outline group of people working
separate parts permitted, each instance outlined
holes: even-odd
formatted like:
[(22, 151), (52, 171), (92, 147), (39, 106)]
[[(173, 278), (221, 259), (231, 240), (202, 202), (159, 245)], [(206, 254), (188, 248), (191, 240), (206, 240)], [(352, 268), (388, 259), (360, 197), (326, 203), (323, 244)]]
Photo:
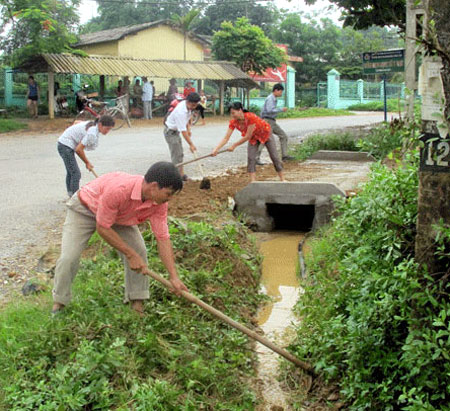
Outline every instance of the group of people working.
[[(143, 302), (149, 298), (147, 255), (145, 244), (138, 227), (139, 223), (149, 221), (156, 240), (160, 258), (168, 272), (172, 289), (177, 295), (188, 289), (178, 276), (167, 224), (167, 203), (174, 194), (182, 190), (184, 181), (188, 179), (180, 165), (183, 161), (182, 136), (193, 154), (197, 151), (192, 138), (190, 119), (192, 112), (201, 101), (200, 95), (194, 91), (190, 91), (185, 99), (178, 104), (165, 120), (164, 135), (170, 151), (171, 162), (158, 162), (152, 165), (144, 176), (132, 175), (121, 172), (108, 173), (79, 188), (80, 174), (75, 155), (80, 157), (88, 170), (93, 171), (93, 166), (86, 157), (85, 151), (97, 148), (99, 134), (107, 134), (114, 125), (114, 119), (106, 115), (94, 122), (82, 122), (68, 128), (58, 140), (58, 151), (66, 167), (66, 187), (70, 198), (67, 204), (68, 209), (63, 231), (61, 254), (56, 265), (53, 293), (53, 314), (61, 312), (71, 299), (71, 285), (77, 273), (81, 254), (95, 230), (109, 244), (119, 252), (125, 267), (125, 291), (124, 302), (129, 303), (136, 312), (143, 316), (144, 309)], [(235, 129), (241, 133), (241, 138), (229, 147), (227, 151), (233, 151), (240, 145), (248, 142), (247, 154), (248, 160), (247, 169), (253, 182), (256, 178), (256, 166), (260, 147), (266, 147), (280, 180), (284, 181), (283, 164), (279, 157), (272, 133), (277, 132), (282, 143), (282, 160), (287, 160), (287, 136), (276, 123), (276, 115), (285, 109), (276, 108), (276, 100), (285, 88), (280, 84), (276, 84), (270, 96), (266, 99), (262, 112), (262, 118), (244, 109), (240, 102), (233, 103), (230, 110), (230, 120), (226, 134), (211, 153), (214, 157), (226, 145)]]

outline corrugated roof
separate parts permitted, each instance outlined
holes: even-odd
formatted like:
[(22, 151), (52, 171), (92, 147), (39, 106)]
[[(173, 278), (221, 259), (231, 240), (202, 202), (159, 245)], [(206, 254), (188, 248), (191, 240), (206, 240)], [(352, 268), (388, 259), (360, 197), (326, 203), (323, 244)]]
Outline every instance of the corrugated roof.
[[(127, 36), (152, 27), (156, 27), (160, 25), (165, 25), (169, 26), (175, 30), (180, 30), (168, 20), (158, 20), (158, 21), (129, 26), (119, 27), (112, 29), (104, 30), (92, 33), (84, 34), (80, 36), (80, 41), (73, 46), (77, 47), (119, 40)], [(211, 42), (203, 36), (199, 36), (194, 33), (188, 33), (189, 37), (196, 40), (204, 45), (209, 45)]]
[(118, 76), (146, 76), (150, 78), (173, 78), (211, 80), (218, 81), (223, 80), (228, 85), (235, 87), (247, 87), (251, 88), (260, 87), (250, 77), (231, 62), (215, 61), (204, 62), (196, 61), (161, 60), (134, 59), (109, 56), (96, 56), (82, 57), (69, 54), (43, 54), (28, 61), (22, 68), (30, 72), (46, 72), (50, 66), (55, 73)]

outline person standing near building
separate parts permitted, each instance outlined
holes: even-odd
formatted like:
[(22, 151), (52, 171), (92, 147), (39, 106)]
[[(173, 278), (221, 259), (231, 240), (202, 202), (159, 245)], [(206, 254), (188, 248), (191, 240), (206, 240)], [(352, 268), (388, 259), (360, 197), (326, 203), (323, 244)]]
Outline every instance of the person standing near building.
[(176, 95), (178, 92), (178, 88), (176, 84), (176, 80), (177, 79), (173, 78), (169, 80), (169, 83), (170, 85), (167, 92), (168, 103), (170, 104), (175, 97), (175, 93)]
[(139, 79), (136, 79), (133, 88), (133, 107), (137, 107), (141, 105), (142, 103), (142, 94), (143, 92), (141, 84)]
[(187, 82), (186, 80), (185, 87), (183, 93), (183, 94), (186, 99), (188, 95), (192, 93), (196, 92), (196, 90), (193, 86), (193, 82), (189, 80)]
[[(294, 158), (288, 155), (288, 137), (282, 128), (278, 125), (276, 121), (276, 117), (279, 112), (283, 112), (287, 111), (287, 107), (281, 108), (277, 108), (277, 98), (282, 96), (284, 89), (283, 84), (278, 83), (273, 86), (272, 92), (266, 99), (264, 105), (261, 112), (261, 117), (268, 123), (269, 123), (272, 129), (272, 133), (278, 136), (280, 141), (282, 161), (294, 160), (292, 159)], [(263, 145), (259, 146), (256, 161), (256, 165), (263, 165), (260, 159), (261, 154)]]
[(144, 119), (152, 119), (152, 109), (153, 91), (153, 87), (148, 81), (147, 77), (143, 77), (142, 97), (144, 112)]
[[(197, 106), (200, 101), (200, 96), (196, 93), (190, 93), (186, 99), (180, 102), (168, 116), (165, 122), (164, 136), (169, 147), (171, 158), (173, 164), (178, 164), (183, 162), (183, 150), (181, 134), (189, 146), (192, 153), (196, 152), (196, 148), (192, 141), (190, 122), (192, 112)], [(182, 166), (179, 166), (179, 172), (185, 182), (189, 178), (184, 174)]]
[(27, 106), (31, 117), (33, 118), (37, 118), (38, 116), (38, 103), (40, 99), (40, 90), (38, 85), (35, 81), (33, 76), (30, 75), (28, 79), (28, 88), (26, 96), (27, 100)]

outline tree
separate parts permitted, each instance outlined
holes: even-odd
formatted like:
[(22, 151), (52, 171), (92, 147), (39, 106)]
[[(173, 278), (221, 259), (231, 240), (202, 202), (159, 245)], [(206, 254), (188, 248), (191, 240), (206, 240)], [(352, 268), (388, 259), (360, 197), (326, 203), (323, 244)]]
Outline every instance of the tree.
[(167, 20), (176, 14), (181, 15), (192, 9), (195, 1), (189, 0), (182, 3), (170, 2), (161, 2), (160, 4), (146, 0), (135, 0), (131, 2), (104, 2), (100, 0), (96, 0), (98, 4), (98, 16), (92, 19), (82, 27), (82, 33), (92, 32), (120, 27), (145, 23), (161, 20)]
[(244, 17), (248, 18), (250, 23), (259, 27), (268, 35), (271, 29), (276, 22), (279, 13), (276, 7), (272, 3), (258, 4), (254, 0), (240, 3), (236, 2), (230, 2), (222, 0), (218, 0), (215, 4), (208, 5), (202, 13), (202, 18), (197, 21), (195, 25), (195, 32), (204, 35), (213, 35), (215, 31), (221, 30), (221, 24), (225, 21), (230, 21), (234, 22), (237, 18)]
[[(356, 29), (363, 29), (368, 28), (373, 25), (383, 26), (388, 26), (393, 25), (405, 29), (406, 13), (406, 0), (329, 0), (344, 10), (344, 26), (350, 26)], [(315, 4), (317, 0), (304, 0), (308, 4)]]
[(303, 57), (303, 62), (295, 64), (297, 81), (303, 83), (315, 83), (325, 80), (328, 71), (335, 68), (347, 79), (357, 79), (362, 77), (361, 53), (368, 51), (376, 51), (391, 47), (398, 42), (399, 38), (395, 33), (390, 33), (387, 29), (375, 27), (364, 31), (357, 31), (349, 27), (343, 29), (334, 24), (329, 18), (316, 19), (315, 16), (308, 16), (296, 13), (288, 13), (284, 18), (278, 29), (272, 32), (273, 39), (277, 42), (287, 44), (292, 54)]
[[(418, 262), (427, 265), (429, 272), (434, 275), (436, 279), (441, 279), (442, 284), (448, 284), (450, 271), (450, 263), (449, 252), (450, 246), (448, 236), (440, 252), (438, 251), (437, 232), (436, 226), (443, 226), (448, 230), (450, 226), (450, 169), (448, 161), (448, 152), (449, 140), (448, 135), (450, 128), (450, 10), (448, 6), (448, 0), (429, 0), (428, 7), (425, 11), (427, 15), (422, 43), (425, 47), (426, 54), (439, 56), (442, 62), (441, 77), (443, 88), (444, 109), (442, 119), (434, 121), (422, 120), (422, 131), (434, 135), (436, 149), (428, 151), (435, 159), (438, 154), (444, 155), (440, 168), (441, 172), (428, 171), (421, 168), (419, 174), (418, 214), (416, 244), (415, 243), (416, 258)], [(446, 138), (441, 138), (438, 128), (441, 122), (448, 134)], [(422, 148), (423, 155), (425, 150)]]
[(180, 16), (176, 14), (172, 16), (171, 21), (173, 25), (181, 30), (183, 34), (184, 38), (184, 60), (186, 60), (186, 49), (187, 37), (191, 26), (193, 22), (196, 18), (199, 15), (200, 11), (195, 9), (191, 9), (185, 16)]
[(223, 22), (221, 25), (221, 30), (214, 34), (213, 39), (212, 51), (216, 59), (232, 61), (245, 72), (253, 72), (260, 74), (266, 69), (279, 67), (286, 59), (285, 52), (274, 45), (270, 39), (266, 37), (262, 29), (249, 23), (248, 19), (243, 17), (236, 20), (235, 25), (230, 22)]
[(81, 0), (68, 0), (64, 2), (52, 0), (3, 0), (0, 9), (1, 28), (5, 34), (0, 41), (0, 47), (4, 52), (3, 59), (6, 64), (17, 65), (32, 56), (41, 53), (56, 53), (73, 51), (70, 46), (77, 40), (74, 34), (75, 27), (79, 20), (76, 10)]

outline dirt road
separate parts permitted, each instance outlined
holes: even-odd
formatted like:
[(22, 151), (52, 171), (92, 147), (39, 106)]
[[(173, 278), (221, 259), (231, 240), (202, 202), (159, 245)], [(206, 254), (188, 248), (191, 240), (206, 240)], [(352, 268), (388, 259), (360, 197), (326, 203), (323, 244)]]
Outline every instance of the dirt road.
[[(20, 284), (28, 275), (32, 267), (36, 265), (37, 257), (47, 250), (50, 243), (58, 243), (62, 222), (64, 217), (66, 194), (64, 179), (65, 173), (63, 163), (56, 150), (56, 141), (61, 132), (61, 126), (48, 127), (47, 123), (37, 122), (30, 131), (0, 134), (0, 196), (2, 200), (2, 227), (0, 235), (0, 301), (11, 284)], [(130, 173), (143, 174), (153, 162), (169, 159), (169, 153), (163, 136), (161, 119), (156, 119), (149, 123), (139, 123), (131, 129), (125, 128), (100, 137), (100, 144), (96, 151), (88, 152), (88, 156), (98, 175), (118, 170)], [(290, 136), (290, 144), (295, 144), (307, 135), (321, 131), (334, 129), (341, 130), (346, 127), (357, 127), (382, 122), (383, 113), (361, 113), (353, 116), (280, 120), (279, 123)], [(193, 137), (200, 155), (209, 153), (225, 133), (227, 125), (226, 120), (212, 120), (206, 126), (194, 128)], [(239, 167), (246, 164), (246, 148), (244, 144), (233, 153), (225, 153), (213, 159), (207, 159), (202, 162), (206, 174), (210, 176), (223, 174), (227, 169)], [(187, 174), (191, 177), (200, 178), (198, 167), (195, 163), (186, 167)], [(83, 167), (81, 185), (89, 182), (94, 177)], [(185, 160), (192, 158), (185, 148)], [(185, 203), (187, 209), (192, 208)], [(237, 138), (236, 132), (232, 138)]]

